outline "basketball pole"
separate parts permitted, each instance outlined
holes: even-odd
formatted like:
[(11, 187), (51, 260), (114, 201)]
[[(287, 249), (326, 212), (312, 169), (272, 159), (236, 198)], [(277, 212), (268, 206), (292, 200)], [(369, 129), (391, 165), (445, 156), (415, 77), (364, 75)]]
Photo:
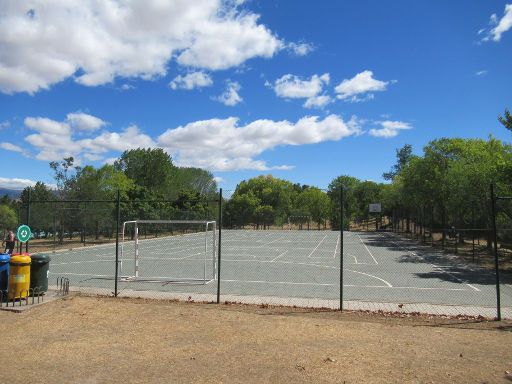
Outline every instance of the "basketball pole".
[(222, 192), (222, 188), (220, 188), (219, 193), (219, 219), (218, 217), (219, 224), (219, 228), (218, 251), (218, 258), (217, 263), (218, 261), (217, 274), (217, 304), (221, 303), (220, 302), (221, 277), (221, 255), (222, 225), (222, 199), (223, 201)]
[(115, 270), (114, 297), (117, 297), (118, 293), (118, 275), (119, 253), (119, 241), (120, 219), (120, 191), (118, 188), (117, 192), (116, 207), (116, 243), (115, 266)]
[(492, 216), (493, 232), (494, 254), (495, 263), (496, 291), (496, 298), (497, 320), (500, 321), (501, 319), (501, 314), (500, 291), (500, 286), (499, 265), (497, 243), (497, 235), (496, 212), (496, 198), (494, 190), (494, 186), (492, 183), (490, 186), (491, 200)]
[(339, 305), (340, 307), (340, 311), (343, 311), (343, 251), (344, 247), (343, 238), (344, 214), (343, 200), (344, 196), (343, 191), (343, 185), (341, 185), (340, 192), (340, 301)]

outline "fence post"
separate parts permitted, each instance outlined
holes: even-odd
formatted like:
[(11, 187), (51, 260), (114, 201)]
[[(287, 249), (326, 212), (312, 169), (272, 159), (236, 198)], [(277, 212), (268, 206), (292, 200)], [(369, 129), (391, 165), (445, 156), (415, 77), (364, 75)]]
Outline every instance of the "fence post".
[(115, 267), (115, 276), (114, 297), (118, 297), (118, 275), (119, 253), (119, 241), (120, 219), (120, 191), (118, 188), (117, 192), (116, 207), (116, 244)]
[(494, 251), (495, 265), (496, 287), (497, 313), (497, 321), (501, 320), (501, 314), (500, 293), (500, 289), (499, 266), (498, 260), (497, 237), (496, 212), (496, 197), (494, 193), (494, 187), (492, 183), (490, 186), (491, 197), (492, 219), (493, 231)]
[[(28, 199), (27, 216), (26, 225), (29, 226), (30, 226), (30, 222), (31, 206), (31, 187), (29, 187), (28, 190)], [(28, 253), (29, 251), (29, 244), (30, 238), (25, 244), (25, 252)]]
[(340, 192), (340, 304), (339, 302), (340, 307), (340, 311), (343, 311), (343, 254), (344, 244), (343, 240), (344, 220), (343, 193), (343, 185), (341, 185)]
[(217, 304), (221, 303), (220, 302), (221, 272), (221, 252), (222, 230), (222, 199), (223, 201), (222, 192), (222, 188), (220, 188), (219, 193), (219, 219), (218, 217), (219, 224), (219, 229), (218, 252), (218, 257), (217, 280)]

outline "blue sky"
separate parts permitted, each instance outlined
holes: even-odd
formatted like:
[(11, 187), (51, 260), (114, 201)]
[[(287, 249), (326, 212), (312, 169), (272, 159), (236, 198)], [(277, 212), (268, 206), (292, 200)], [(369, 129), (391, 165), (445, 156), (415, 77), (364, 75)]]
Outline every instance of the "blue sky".
[(102, 166), (120, 155), (123, 150), (140, 147), (164, 147), (178, 165), (203, 167), (212, 171), (224, 189), (233, 189), (239, 181), (264, 173), (301, 183), (325, 188), (334, 177), (344, 174), (376, 181), (395, 163), (395, 149), (409, 143), (417, 154), (430, 140), (441, 137), (487, 138), (489, 134), (509, 142), (512, 135), (499, 124), (496, 117), (512, 106), (512, 4), (508, 1), (250, 1), (199, 0), (195, 1), (99, 2), (23, 1), (0, 1), (0, 187), (22, 188), (36, 181), (53, 182), (48, 162), (73, 155), (80, 165)]

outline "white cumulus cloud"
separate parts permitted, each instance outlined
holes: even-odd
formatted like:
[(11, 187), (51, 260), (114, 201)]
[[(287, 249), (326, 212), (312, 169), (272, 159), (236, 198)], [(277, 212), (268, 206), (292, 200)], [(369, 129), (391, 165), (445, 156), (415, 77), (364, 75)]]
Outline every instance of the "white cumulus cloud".
[(270, 58), (287, 45), (259, 21), (257, 15), (248, 10), (240, 8), (242, 3), (218, 0), (170, 1), (153, 0), (141, 1), (115, 0), (93, 1), (71, 0), (65, 2), (57, 0), (3, 1), (0, 10), (0, 91), (9, 94), (20, 92), (36, 93), (70, 77), (82, 85), (93, 86), (113, 82), (117, 77), (149, 79), (166, 75), (169, 61), (175, 60), (180, 66), (217, 70), (239, 66), (249, 59), (257, 57)]
[(201, 71), (189, 73), (184, 76), (179, 75), (172, 80), (169, 85), (173, 90), (180, 89), (191, 90), (196, 88), (207, 87), (213, 85), (213, 81), (211, 77), (207, 74)]
[(307, 108), (322, 108), (326, 105), (330, 103), (332, 100), (330, 96), (326, 95), (320, 95), (318, 96), (314, 96), (307, 99), (303, 106)]
[(373, 95), (369, 92), (384, 91), (387, 89), (387, 85), (391, 82), (397, 82), (395, 81), (383, 81), (373, 78), (373, 71), (366, 70), (360, 73), (359, 73), (350, 79), (345, 79), (335, 87), (335, 91), (337, 94), (337, 98), (340, 99), (355, 102), (373, 98)]
[(213, 99), (220, 102), (227, 106), (234, 106), (243, 101), (243, 98), (239, 95), (238, 91), (240, 91), (241, 87), (239, 83), (237, 82), (228, 81), (226, 87), (225, 91), (219, 96)]
[(265, 170), (274, 169), (292, 169), (292, 165), (286, 165), (268, 166), (265, 161), (255, 158), (265, 151), (284, 145), (301, 145), (319, 143), (325, 141), (336, 141), (348, 136), (359, 134), (361, 130), (355, 118), (347, 122), (337, 115), (330, 115), (321, 120), (316, 116), (305, 117), (294, 123), (287, 121), (257, 120), (245, 125), (239, 126), (237, 118), (233, 117), (225, 119), (213, 119), (193, 122), (167, 131), (158, 137), (157, 143), (168, 151), (181, 165), (201, 167), (214, 171), (225, 171), (245, 169)]
[(273, 88), (275, 93), (279, 97), (290, 99), (306, 99), (303, 107), (310, 108), (320, 108), (331, 102), (331, 98), (327, 95), (321, 94), (324, 86), (328, 85), (330, 81), (330, 76), (328, 72), (320, 76), (316, 74), (309, 79), (303, 79), (298, 76), (290, 74), (287, 74), (276, 80), (273, 85), (268, 83), (268, 85)]
[(5, 150), (22, 153), (24, 153), (24, 150), (20, 147), (11, 143), (7, 142), (3, 142), (1, 143), (0, 144), (0, 148), (4, 149)]
[(90, 131), (94, 131), (98, 129), (107, 124), (105, 121), (94, 116), (84, 113), (78, 112), (73, 113), (68, 113), (66, 120), (72, 128), (76, 128), (77, 130)]
[[(361, 121), (354, 117), (345, 122), (339, 115), (331, 114), (322, 119), (317, 116), (306, 116), (295, 122), (284, 120), (259, 119), (245, 124), (239, 124), (238, 118), (214, 119), (191, 122), (183, 126), (169, 129), (154, 138), (142, 132), (137, 126), (133, 125), (118, 131), (104, 128), (99, 132), (80, 130), (69, 123), (66, 117), (62, 122), (43, 117), (28, 117), (24, 119), (25, 126), (34, 132), (25, 137), (25, 141), (32, 146), (31, 150), (36, 152), (35, 158), (44, 161), (58, 161), (65, 157), (74, 156), (76, 165), (88, 161), (97, 161), (110, 164), (114, 161), (116, 153), (132, 149), (162, 147), (170, 154), (179, 165), (198, 167), (214, 171), (224, 171), (248, 169), (257, 170), (287, 170), (293, 168), (293, 164), (269, 164), (259, 156), (280, 146), (295, 146), (320, 143), (327, 141), (337, 141), (347, 137), (361, 134)], [(17, 151), (21, 149), (9, 143), (3, 143), (2, 148)], [(382, 122), (383, 127), (393, 122)], [(395, 125), (393, 129), (401, 129)]]
[(478, 35), (485, 34), (481, 41), (487, 41), (492, 40), (498, 43), (501, 39), (503, 34), (512, 28), (512, 4), (506, 4), (504, 14), (502, 18), (498, 20), (498, 16), (496, 14), (492, 14), (490, 18), (489, 23), (490, 27), (481, 29), (478, 31)]
[(374, 137), (389, 138), (397, 136), (401, 130), (405, 130), (412, 129), (412, 127), (409, 123), (400, 121), (393, 121), (388, 120), (384, 121), (375, 122), (382, 127), (377, 129), (375, 128), (369, 130), (369, 134)]
[(299, 56), (305, 56), (314, 50), (315, 48), (312, 44), (308, 43), (300, 42), (302, 43), (296, 43), (292, 42), (287, 44), (287, 47), (294, 55)]
[(134, 125), (128, 127), (119, 132), (104, 131), (95, 136), (77, 139), (76, 133), (84, 130), (84, 127), (88, 127), (91, 135), (92, 128), (101, 122), (101, 126), (105, 125), (104, 121), (91, 115), (86, 115), (85, 119), (70, 119), (68, 114), (66, 120), (60, 122), (45, 117), (28, 117), (24, 119), (25, 126), (37, 132), (24, 137), (26, 141), (38, 151), (36, 158), (40, 160), (53, 161), (72, 156), (80, 161), (81, 157), (91, 161), (101, 160), (106, 153), (110, 151), (121, 152), (125, 150), (154, 146), (153, 140), (147, 135), (143, 133)]
[(20, 190), (30, 186), (35, 186), (36, 182), (32, 180), (28, 179), (14, 178), (8, 178), (0, 177), (0, 187), (9, 189)]

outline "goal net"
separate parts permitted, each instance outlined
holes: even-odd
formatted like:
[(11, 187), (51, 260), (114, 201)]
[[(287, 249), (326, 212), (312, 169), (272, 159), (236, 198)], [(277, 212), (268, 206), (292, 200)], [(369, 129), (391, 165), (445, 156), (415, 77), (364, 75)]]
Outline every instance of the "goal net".
[(216, 279), (216, 221), (186, 220), (135, 220), (123, 222), (122, 233), (120, 272), (122, 281), (166, 282), (171, 283), (194, 283), (205, 284)]
[(288, 229), (301, 229), (299, 230), (305, 229), (309, 230), (310, 228), (311, 216), (303, 215), (294, 215), (288, 217)]

